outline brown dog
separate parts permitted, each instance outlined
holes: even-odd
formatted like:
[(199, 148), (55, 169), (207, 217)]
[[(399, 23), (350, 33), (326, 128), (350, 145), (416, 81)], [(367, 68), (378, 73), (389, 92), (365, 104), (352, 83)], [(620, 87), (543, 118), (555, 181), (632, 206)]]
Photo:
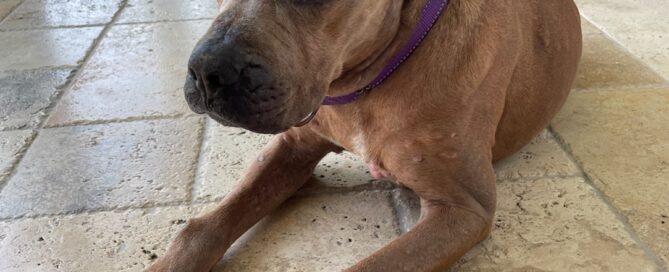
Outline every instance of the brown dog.
[(578, 11), (572, 0), (453, 0), (419, 49), (381, 86), (353, 103), (340, 106), (323, 106), (309, 125), (297, 128), (296, 124), (317, 110), (326, 95), (342, 95), (361, 88), (371, 81), (409, 37), (427, 0), (220, 0), (219, 16), (192, 54), (186, 93), (191, 108), (222, 123), (264, 133), (280, 133), (245, 174), (239, 186), (212, 212), (192, 220), (178, 236), (165, 255), (150, 266), (149, 271), (209, 271), (234, 241), (303, 186), (319, 161), (329, 152), (352, 151), (368, 162), (375, 176), (385, 176), (411, 189), (421, 198), (422, 217), (413, 229), (352, 268), (348, 271), (396, 271), (400, 266), (406, 271), (430, 271), (448, 267), (489, 234), (496, 204), (493, 162), (519, 150), (546, 126), (563, 104), (569, 92), (581, 52), (581, 35)]

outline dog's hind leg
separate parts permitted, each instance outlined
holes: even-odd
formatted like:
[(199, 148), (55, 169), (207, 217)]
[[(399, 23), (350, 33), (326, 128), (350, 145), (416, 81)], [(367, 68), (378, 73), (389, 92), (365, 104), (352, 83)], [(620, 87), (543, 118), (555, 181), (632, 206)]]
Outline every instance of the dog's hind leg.
[[(391, 243), (346, 271), (376, 271), (380, 272), (395, 271), (442, 271), (455, 263), (474, 246), (489, 235), (494, 214), (495, 204), (495, 177), (489, 158), (470, 156), (466, 159), (442, 161), (440, 166), (428, 162), (434, 158), (427, 157), (421, 165), (410, 165), (405, 173), (398, 176), (398, 180), (403, 180), (403, 184), (416, 192), (421, 197), (422, 211), (421, 218), (415, 227)], [(408, 160), (401, 163), (409, 166), (412, 161)]]
[(191, 220), (171, 244), (166, 254), (157, 260), (147, 271), (167, 271), (182, 272), (209, 271), (225, 253), (231, 245), (237, 239), (266, 215), (275, 209), (302, 187), (311, 176), (316, 165), (326, 154), (332, 151), (337, 151), (335, 146), (310, 133), (295, 128), (286, 133), (276, 136), (246, 172), (236, 189), (227, 196), (216, 209), (202, 216)]

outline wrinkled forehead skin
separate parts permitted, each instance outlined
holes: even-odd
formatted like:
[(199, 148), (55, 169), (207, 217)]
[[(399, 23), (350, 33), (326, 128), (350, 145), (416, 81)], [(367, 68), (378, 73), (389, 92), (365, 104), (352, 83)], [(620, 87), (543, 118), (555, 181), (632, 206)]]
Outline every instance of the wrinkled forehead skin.
[(297, 70), (310, 69), (313, 80), (332, 81), (346, 69), (364, 60), (388, 42), (388, 37), (398, 29), (402, 0), (219, 0), (218, 15), (212, 28), (229, 28), (230, 38), (237, 38), (256, 50), (281, 70), (286, 69)]

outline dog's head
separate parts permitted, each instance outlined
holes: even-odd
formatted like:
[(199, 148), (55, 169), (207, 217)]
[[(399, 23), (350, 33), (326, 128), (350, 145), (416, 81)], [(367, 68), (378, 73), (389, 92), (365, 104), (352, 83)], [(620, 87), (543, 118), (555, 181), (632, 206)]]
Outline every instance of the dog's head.
[(260, 133), (278, 133), (294, 126), (318, 108), (331, 84), (346, 72), (362, 65), (387, 44), (398, 26), (401, 1), (395, 0), (219, 0), (218, 15), (208, 31), (196, 46), (190, 58), (188, 76), (185, 87), (186, 98), (192, 110), (198, 113), (205, 113), (224, 125), (240, 127)]

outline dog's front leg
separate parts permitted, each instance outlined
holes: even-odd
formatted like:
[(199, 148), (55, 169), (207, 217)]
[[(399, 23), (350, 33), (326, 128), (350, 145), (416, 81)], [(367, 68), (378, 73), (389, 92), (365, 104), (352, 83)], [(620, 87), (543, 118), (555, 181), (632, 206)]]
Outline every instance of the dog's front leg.
[(349, 272), (371, 271), (375, 272), (400, 271), (422, 272), (427, 271), (440, 271), (451, 266), (480, 241), (487, 237), (491, 228), (495, 206), (495, 179), (491, 161), (484, 155), (472, 155), (461, 158), (442, 159), (440, 155), (425, 156), (423, 161), (419, 162), (410, 158), (401, 158), (396, 161), (397, 169), (403, 170), (398, 175), (398, 180), (418, 194), (421, 199), (421, 218), (415, 227), (371, 256), (347, 270)]
[(328, 153), (336, 150), (336, 146), (308, 132), (293, 129), (285, 133), (276, 136), (247, 171), (234, 191), (229, 194), (215, 210), (197, 218), (191, 219), (187, 225), (171, 244), (166, 254), (155, 262), (147, 271), (176, 271), (180, 272), (203, 271), (209, 271), (224, 254), (234, 241), (266, 215), (275, 209), (302, 187), (309, 178), (318, 162)]

